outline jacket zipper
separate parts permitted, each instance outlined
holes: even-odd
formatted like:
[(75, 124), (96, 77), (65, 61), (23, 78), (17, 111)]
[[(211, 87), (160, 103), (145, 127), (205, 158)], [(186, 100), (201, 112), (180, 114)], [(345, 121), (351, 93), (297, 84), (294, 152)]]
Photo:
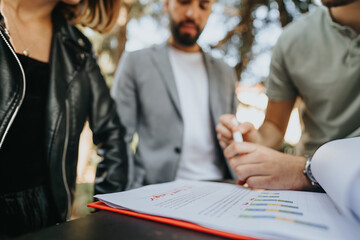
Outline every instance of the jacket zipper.
[(10, 50), (14, 56), (16, 60), (19, 65), (23, 78), (23, 90), (21, 98), (19, 104), (17, 105), (15, 110), (12, 116), (8, 125), (7, 126), (3, 136), (2, 137), (0, 141), (0, 150), (2, 146), (2, 145), (9, 130), (23, 102), (25, 96), (26, 84), (25, 74), (22, 66), (20, 61), (17, 56), (9, 42), (6, 39), (1, 30), (0, 33), (0, 34), (3, 39)]
[(66, 175), (66, 158), (68, 146), (69, 138), (69, 129), (70, 123), (69, 104), (69, 100), (67, 99), (65, 100), (66, 114), (66, 128), (64, 148), (62, 159), (62, 164), (63, 180), (67, 196), (68, 204), (67, 202), (68, 208), (66, 216), (66, 220), (69, 220), (71, 211), (71, 202), (70, 191)]
[[(68, 209), (66, 217), (67, 221), (70, 217), (71, 209), (71, 201), (70, 192), (67, 180), (65, 166), (66, 154), (68, 146), (69, 136), (69, 126), (70, 122), (69, 113), (69, 103), (67, 99), (66, 99), (65, 103), (66, 109), (66, 133), (64, 146), (64, 150), (62, 160), (62, 166), (63, 178), (64, 186), (66, 191), (68, 203)], [(2, 32), (0, 30), (0, 34), (3, 39), (10, 50), (14, 56), (16, 60), (19, 65), (23, 78), (23, 90), (21, 98), (19, 104), (17, 105), (13, 115), (10, 120), (9, 124), (6, 128), (5, 132), (0, 141), (0, 150), (2, 146), (2, 145), (9, 130), (23, 102), (25, 96), (26, 84), (26, 80), (24, 71), (20, 61), (10, 44), (6, 39)]]

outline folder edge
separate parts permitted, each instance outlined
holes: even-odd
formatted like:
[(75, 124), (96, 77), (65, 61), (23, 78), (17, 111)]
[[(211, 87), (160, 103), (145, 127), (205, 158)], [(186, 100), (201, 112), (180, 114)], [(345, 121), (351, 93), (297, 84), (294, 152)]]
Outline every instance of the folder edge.
[(123, 214), (154, 221), (172, 225), (189, 229), (197, 231), (211, 234), (216, 235), (223, 237), (240, 240), (260, 240), (257, 238), (252, 237), (225, 232), (209, 228), (204, 227), (196, 224), (180, 220), (169, 218), (141, 213), (136, 212), (129, 210), (113, 208), (108, 206), (100, 201), (91, 203), (86, 206), (99, 209), (106, 210)]

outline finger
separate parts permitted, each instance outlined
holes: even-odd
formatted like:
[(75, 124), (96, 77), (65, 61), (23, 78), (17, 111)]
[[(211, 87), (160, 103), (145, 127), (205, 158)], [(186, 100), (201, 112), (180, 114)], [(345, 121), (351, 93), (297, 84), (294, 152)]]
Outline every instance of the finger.
[(246, 181), (246, 182), (250, 188), (273, 189), (281, 189), (281, 187), (275, 182), (271, 176), (250, 176)]
[(237, 126), (238, 128), (238, 122), (236, 121), (237, 124), (233, 124), (236, 122), (232, 119), (236, 119), (237, 118), (233, 115), (229, 114), (225, 114), (220, 117), (220, 122), (222, 125), (230, 130), (232, 130), (236, 129)]
[(217, 136), (218, 141), (221, 142), (219, 141), (224, 141), (224, 142), (228, 144), (226, 145), (230, 145), (233, 140), (234, 139), (229, 139), (225, 137), (218, 133)]
[(256, 129), (255, 128), (254, 125), (248, 122), (243, 122), (245, 123), (240, 123), (238, 127), (237, 127), (240, 131), (243, 134), (247, 134), (247, 133), (252, 131)]
[(230, 141), (223, 140), (219, 140), (219, 143), (221, 147), (223, 150), (227, 148), (232, 142), (232, 140)]
[(219, 144), (222, 149), (224, 149), (229, 145), (227, 144), (223, 141), (219, 141)]
[(226, 127), (220, 123), (216, 126), (216, 132), (220, 134), (224, 137), (230, 139), (232, 139), (232, 131), (230, 130)]
[(251, 153), (249, 154), (237, 155), (232, 158), (229, 159), (229, 161), (230, 167), (235, 168), (238, 166), (248, 164), (267, 164), (260, 158), (256, 157), (256, 153)]
[(261, 168), (261, 164), (242, 164), (244, 165), (239, 165), (234, 168), (234, 170), (239, 180), (246, 182), (248, 178), (256, 176), (262, 176), (264, 175), (262, 170)]
[(234, 157), (237, 155), (248, 154), (257, 150), (257, 145), (253, 143), (245, 142), (237, 143), (239, 142), (233, 142), (224, 150), (224, 154), (227, 159), (229, 159)]

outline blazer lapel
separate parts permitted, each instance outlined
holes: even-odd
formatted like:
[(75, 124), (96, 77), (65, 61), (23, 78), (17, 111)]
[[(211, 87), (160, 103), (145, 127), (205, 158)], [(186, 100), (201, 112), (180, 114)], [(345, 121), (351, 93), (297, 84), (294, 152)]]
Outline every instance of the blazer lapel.
[(204, 53), (204, 59), (209, 81), (209, 99), (211, 114), (215, 125), (219, 122), (219, 117), (225, 112), (229, 110), (227, 110), (226, 101), (226, 90), (224, 85), (225, 85), (222, 81), (222, 69), (218, 67), (214, 64), (214, 59), (211, 57), (206, 53)]
[(168, 47), (166, 43), (162, 44), (153, 48), (153, 53), (152, 57), (156, 66), (162, 77), (162, 79), (168, 90), (169, 96), (173, 103), (175, 108), (181, 118), (181, 112), (180, 101), (172, 68), (168, 54)]

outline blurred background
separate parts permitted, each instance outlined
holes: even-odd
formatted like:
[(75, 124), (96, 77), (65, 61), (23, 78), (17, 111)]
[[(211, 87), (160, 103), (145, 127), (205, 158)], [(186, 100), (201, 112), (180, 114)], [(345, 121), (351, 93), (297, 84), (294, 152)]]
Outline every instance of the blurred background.
[[(285, 26), (303, 14), (314, 9), (320, 5), (320, 0), (217, 0), (213, 7), (213, 12), (198, 42), (205, 51), (218, 58), (222, 58), (231, 66), (235, 68), (239, 80), (236, 90), (240, 103), (237, 110), (237, 117), (240, 122), (248, 121), (258, 127), (262, 124), (267, 104), (267, 98), (264, 92), (263, 82), (268, 75), (272, 49)], [(169, 35), (168, 26), (169, 22), (167, 17), (163, 12), (163, 0), (123, 0), (119, 18), (117, 24), (111, 32), (101, 35), (87, 28), (80, 28), (92, 42), (101, 69), (110, 89), (118, 61), (124, 51), (133, 51), (166, 41)], [(87, 124), (81, 136), (79, 153), (78, 176), (72, 218), (84, 216), (91, 211), (85, 205), (93, 200), (93, 185), (96, 167), (101, 158), (96, 153), (96, 147), (92, 142), (92, 134)], [(301, 132), (298, 111), (294, 108), (285, 137), (287, 147), (296, 144), (300, 137)], [(299, 99), (296, 106), (302, 103)]]

